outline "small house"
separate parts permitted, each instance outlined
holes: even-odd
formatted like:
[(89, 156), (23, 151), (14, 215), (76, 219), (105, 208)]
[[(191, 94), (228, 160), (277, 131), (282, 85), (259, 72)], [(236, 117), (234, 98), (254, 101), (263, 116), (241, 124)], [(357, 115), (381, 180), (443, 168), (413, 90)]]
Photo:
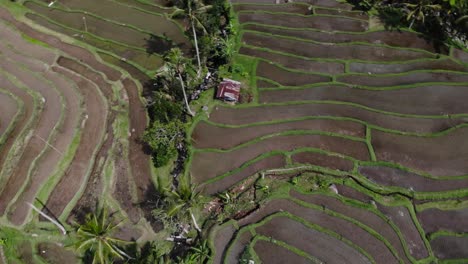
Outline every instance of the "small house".
[(222, 82), (218, 85), (217, 93), (216, 94), (216, 98), (227, 102), (231, 102), (235, 103), (239, 101), (240, 94), (241, 84), (240, 82), (225, 78), (224, 78)]

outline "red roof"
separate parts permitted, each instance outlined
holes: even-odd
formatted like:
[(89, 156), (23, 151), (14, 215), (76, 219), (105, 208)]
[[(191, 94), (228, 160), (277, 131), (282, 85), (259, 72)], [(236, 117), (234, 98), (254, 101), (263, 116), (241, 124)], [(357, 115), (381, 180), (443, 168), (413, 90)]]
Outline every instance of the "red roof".
[(241, 84), (242, 83), (229, 79), (225, 78), (219, 85), (217, 91), (216, 98), (221, 99), (227, 101), (233, 101), (237, 102), (239, 99)]

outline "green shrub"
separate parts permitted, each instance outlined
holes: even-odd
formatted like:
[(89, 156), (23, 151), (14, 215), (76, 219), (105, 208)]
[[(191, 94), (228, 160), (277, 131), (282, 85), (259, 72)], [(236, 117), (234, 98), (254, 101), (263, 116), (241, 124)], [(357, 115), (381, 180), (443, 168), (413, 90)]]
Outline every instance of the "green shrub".
[(151, 150), (152, 154), (152, 159), (155, 167), (161, 167), (167, 164), (170, 160), (176, 156), (177, 152), (177, 145), (183, 137), (183, 130), (182, 123), (177, 120), (167, 123), (163, 123), (157, 120), (151, 124), (151, 126), (144, 132), (143, 139)]

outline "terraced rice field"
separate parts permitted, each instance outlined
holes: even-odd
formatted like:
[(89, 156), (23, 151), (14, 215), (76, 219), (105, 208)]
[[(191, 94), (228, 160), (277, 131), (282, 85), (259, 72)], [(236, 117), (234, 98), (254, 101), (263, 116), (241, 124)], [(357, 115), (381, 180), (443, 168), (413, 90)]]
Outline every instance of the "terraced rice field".
[(196, 124), (191, 134), (193, 148), (190, 173), (202, 194), (230, 198), (227, 202), (215, 197), (208, 210), (225, 211), (229, 203), (245, 202), (229, 221), (225, 218), (209, 232), (213, 263), (246, 263), (250, 260), (265, 263), (468, 263), (468, 203), (468, 144), (468, 108), (466, 102), (468, 95), (468, 53), (455, 49), (435, 50), (433, 46), (415, 33), (407, 31), (397, 32), (370, 29), (369, 18), (345, 4), (330, 0), (308, 1), (289, 3), (260, 0), (237, 0), (232, 2), (241, 24), (241, 46), (237, 60), (255, 66), (253, 94), (254, 102), (233, 106), (217, 103), (208, 116)]
[[(75, 255), (56, 243), (56, 228), (31, 209), (29, 203), (34, 204), (69, 227), (87, 213), (93, 211), (100, 200), (109, 201), (111, 208), (129, 219), (117, 235), (128, 240), (138, 239), (143, 235), (154, 234), (150, 224), (143, 217), (151, 212), (142, 210), (140, 206), (153, 184), (150, 157), (145, 154), (140, 140), (148, 121), (145, 107), (141, 98), (142, 83), (162, 64), (160, 54), (147, 55), (146, 48), (149, 31), (157, 39), (189, 49), (191, 42), (184, 36), (180, 23), (163, 17), (172, 9), (131, 1), (109, 1), (98, 6), (95, 1), (58, 1), (55, 6), (49, 8), (46, 1), (22, 1), (18, 3), (3, 3), (0, 7), (0, 113), (0, 227), (14, 227), (21, 230), (39, 226), (40, 231), (9, 255), (1, 248), (0, 264), (4, 262), (4, 254), (10, 260), (18, 258), (16, 263), (77, 263)], [(134, 32), (130, 36), (123, 31)], [(83, 30), (84, 20), (87, 28)]]

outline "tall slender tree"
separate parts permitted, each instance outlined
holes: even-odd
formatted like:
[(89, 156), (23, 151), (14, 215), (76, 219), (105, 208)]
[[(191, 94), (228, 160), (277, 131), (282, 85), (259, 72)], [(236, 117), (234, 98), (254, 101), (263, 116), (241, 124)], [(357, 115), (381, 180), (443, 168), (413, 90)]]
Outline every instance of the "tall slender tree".
[(191, 26), (194, 42), (196, 53), (198, 69), (198, 75), (200, 74), (202, 69), (199, 49), (198, 45), (197, 28), (202, 30), (204, 34), (208, 33), (205, 27), (202, 23), (199, 16), (207, 11), (213, 7), (210, 5), (205, 5), (199, 0), (183, 0), (183, 8), (178, 8), (170, 15), (174, 18), (179, 17), (183, 17), (189, 20)]
[(182, 90), (185, 104), (188, 112), (191, 116), (195, 116), (195, 114), (190, 108), (187, 97), (183, 75), (187, 72), (188, 67), (192, 64), (183, 56), (183, 52), (178, 48), (173, 48), (165, 54), (164, 59), (165, 64), (164, 65), (158, 74), (161, 74), (172, 80), (176, 79), (178, 80)]

